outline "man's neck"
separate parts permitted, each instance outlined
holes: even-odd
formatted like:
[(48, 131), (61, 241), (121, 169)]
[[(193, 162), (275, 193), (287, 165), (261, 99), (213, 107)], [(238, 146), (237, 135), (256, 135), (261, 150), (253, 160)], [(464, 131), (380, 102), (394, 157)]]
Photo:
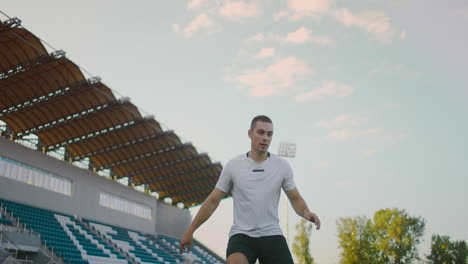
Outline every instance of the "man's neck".
[(267, 159), (268, 157), (268, 152), (263, 152), (265, 153), (259, 154), (258, 152), (251, 150), (248, 154), (248, 156), (252, 159), (257, 162), (261, 162)]

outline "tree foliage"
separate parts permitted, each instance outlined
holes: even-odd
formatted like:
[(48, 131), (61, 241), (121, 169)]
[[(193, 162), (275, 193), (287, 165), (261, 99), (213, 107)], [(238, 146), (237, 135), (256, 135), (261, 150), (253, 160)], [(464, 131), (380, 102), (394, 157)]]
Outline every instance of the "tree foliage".
[(342, 255), (341, 264), (373, 264), (377, 255), (376, 247), (374, 246), (375, 238), (372, 228), (372, 224), (370, 220), (362, 216), (361, 217), (349, 218), (340, 218), (337, 223), (338, 227), (339, 246), (343, 248)]
[(418, 258), (418, 254), (416, 246), (419, 244), (425, 228), (425, 223), (422, 218), (409, 216), (406, 211), (397, 209), (383, 209), (378, 211), (374, 214), (373, 221), (366, 218), (367, 217), (342, 218), (337, 222), (338, 228), (339, 245), (343, 249), (341, 263), (344, 264), (365, 263), (382, 264), (401, 264), (412, 263)]
[(294, 241), (292, 246), (293, 252), (297, 260), (298, 264), (313, 264), (314, 262), (310, 252), (310, 237), (313, 227), (311, 223), (306, 221), (305, 219), (301, 219), (301, 221), (296, 224), (296, 228), (297, 234), (294, 238)]
[(429, 264), (467, 264), (468, 252), (468, 247), (466, 241), (457, 241), (451, 242), (449, 236), (433, 235), (431, 241), (431, 253), (427, 257)]
[(422, 218), (409, 216), (406, 211), (397, 209), (382, 209), (374, 214), (374, 232), (376, 236), (375, 244), (378, 250), (378, 263), (385, 263), (400, 264), (411, 263), (418, 258), (418, 254), (416, 246), (422, 241), (420, 240), (424, 233), (425, 223)]

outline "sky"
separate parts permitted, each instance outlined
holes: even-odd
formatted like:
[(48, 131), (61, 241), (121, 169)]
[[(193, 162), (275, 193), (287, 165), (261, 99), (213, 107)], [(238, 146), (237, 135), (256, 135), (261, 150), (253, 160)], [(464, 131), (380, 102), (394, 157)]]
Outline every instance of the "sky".
[[(386, 208), (404, 209), (412, 216), (425, 218), (426, 228), (420, 248), (421, 257), (429, 252), (430, 238), (433, 234), (448, 235), (454, 240), (468, 240), (468, 191), (468, 123), (466, 118), (468, 111), (468, 33), (468, 2), (455, 0), (444, 1), (428, 0), (256, 0), (89, 1), (28, 0), (8, 1), (0, 0), (0, 10), (9, 16), (21, 18), (23, 26), (50, 45), (49, 50), (64, 50), (69, 58), (87, 72), (87, 77), (97, 76), (118, 95), (129, 98), (146, 115), (152, 115), (168, 129), (172, 129), (186, 141), (191, 142), (202, 152), (207, 152), (213, 161), (225, 164), (230, 159), (249, 150), (250, 144), (247, 134), (251, 119), (258, 114), (265, 114), (273, 118), (275, 133), (269, 150), (275, 154), (281, 141), (297, 143), (296, 157), (289, 160), (294, 170), (296, 185), (312, 211), (316, 212), (322, 220), (322, 229), (311, 234), (311, 252), (317, 264), (339, 263), (341, 251), (338, 247), (336, 222), (340, 217), (371, 216), (378, 210)], [(224, 199), (211, 218), (195, 233), (195, 237), (220, 255), (224, 257), (232, 215), (232, 199)], [(289, 239), (294, 237), (294, 225), (300, 218), (288, 207)], [(286, 202), (283, 198), (279, 207), (282, 226), (286, 226)], [(190, 209), (193, 216), (200, 207)]]

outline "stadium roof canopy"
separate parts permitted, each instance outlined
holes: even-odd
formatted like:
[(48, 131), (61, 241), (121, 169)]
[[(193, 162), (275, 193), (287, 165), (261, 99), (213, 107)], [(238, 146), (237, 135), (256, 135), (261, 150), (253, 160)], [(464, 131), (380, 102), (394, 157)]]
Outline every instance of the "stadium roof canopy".
[(39, 38), (21, 26), (21, 21), (14, 18), (0, 23), (0, 118), (6, 125), (2, 131), (2, 136), (18, 141), (36, 135), (33, 148), (48, 153), (62, 151), (62, 158), (69, 162), (88, 161), (87, 169), (97, 172), (107, 172), (114, 179), (128, 178), (131, 185), (143, 186), (147, 192), (157, 192), (160, 199), (171, 198), (174, 205), (182, 202), (185, 208), (200, 204), (213, 189), (222, 168), (219, 163), (213, 163), (207, 154), (199, 153), (192, 144), (183, 142), (173, 131), (163, 130), (160, 124), (152, 117), (143, 117), (137, 107), (125, 98), (117, 99), (112, 90), (96, 78), (86, 79), (80, 68), (66, 57), (63, 51), (48, 52)]

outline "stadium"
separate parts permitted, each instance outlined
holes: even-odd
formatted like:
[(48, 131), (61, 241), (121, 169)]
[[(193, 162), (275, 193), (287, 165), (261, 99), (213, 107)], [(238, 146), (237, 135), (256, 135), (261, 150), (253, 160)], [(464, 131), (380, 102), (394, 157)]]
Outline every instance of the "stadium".
[(167, 263), (224, 263), (223, 259), (199, 242), (195, 243), (190, 254), (179, 255), (179, 237), (192, 220), (188, 208), (201, 204), (214, 187), (222, 168), (219, 163), (214, 163), (206, 153), (199, 153), (195, 146), (182, 140), (180, 136), (164, 128), (154, 117), (142, 115), (140, 110), (126, 98), (120, 98), (97, 77), (86, 78), (79, 66), (67, 58), (64, 51), (47, 49), (45, 42), (23, 27), (18, 18), (10, 18), (0, 22), (0, 258), (0, 263)]

